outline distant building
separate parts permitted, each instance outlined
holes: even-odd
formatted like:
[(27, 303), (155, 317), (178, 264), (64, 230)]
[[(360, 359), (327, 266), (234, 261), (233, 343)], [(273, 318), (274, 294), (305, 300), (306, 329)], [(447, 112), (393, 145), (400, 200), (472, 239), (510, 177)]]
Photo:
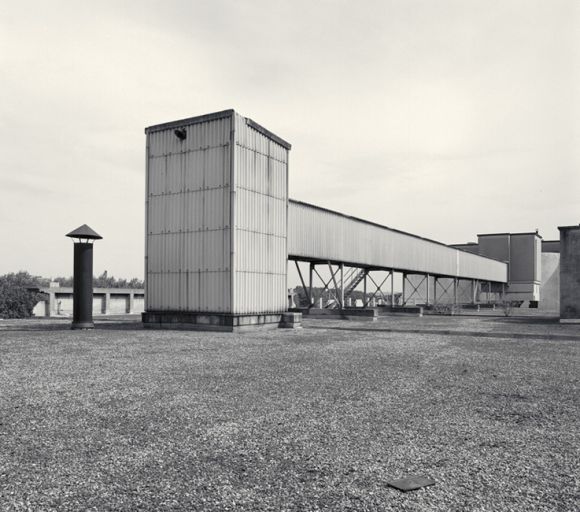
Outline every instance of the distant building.
[[(93, 315), (110, 315), (139, 314), (144, 311), (144, 289), (119, 288), (93, 288)], [(33, 317), (65, 317), (72, 316), (73, 308), (73, 287), (60, 287), (58, 283), (51, 282), (49, 286), (31, 289), (42, 294), (43, 298), (34, 306)]]
[(479, 234), (477, 243), (453, 244), (452, 247), (476, 254), (492, 257), (509, 263), (508, 287), (506, 297), (511, 300), (529, 301), (530, 306), (536, 306), (540, 309), (547, 312), (559, 312), (560, 308), (560, 240), (543, 240), (536, 231), (526, 233), (509, 233)]

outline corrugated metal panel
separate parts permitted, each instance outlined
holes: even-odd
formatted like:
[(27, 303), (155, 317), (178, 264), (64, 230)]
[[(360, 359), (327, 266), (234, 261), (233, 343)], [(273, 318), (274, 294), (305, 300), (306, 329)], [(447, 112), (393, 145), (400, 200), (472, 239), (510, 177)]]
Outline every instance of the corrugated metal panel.
[(288, 150), (250, 126), (243, 117), (236, 115), (235, 190), (235, 226), (234, 299), (233, 312), (239, 314), (252, 313), (281, 312), (287, 309), (287, 288), (286, 284), (287, 264), (287, 174)]
[(558, 240), (553, 240), (549, 241), (545, 240), (541, 240), (541, 249), (543, 253), (559, 253), (560, 251), (560, 241)]
[(456, 248), (461, 250), (475, 254), (479, 254), (479, 247), (477, 243), (467, 243), (465, 244), (451, 244), (450, 247)]
[(454, 249), (444, 245), (323, 209), (299, 202), (289, 201), (289, 213), (288, 254), (292, 257), (337, 261), (364, 266), (371, 266), (452, 276), (506, 282), (507, 267), (504, 263)]
[(457, 251), (458, 264), (456, 276), (499, 282), (507, 282), (507, 276), (508, 268), (506, 263), (485, 257), (461, 251)]
[(540, 237), (536, 235), (534, 242), (534, 279), (538, 284), (541, 280), (542, 276), (542, 270), (541, 266), (542, 260), (542, 241)]
[(183, 126), (187, 133), (186, 139), (182, 141), (174, 135), (174, 127), (148, 133), (147, 198), (147, 239), (146, 244), (147, 310), (227, 312), (231, 311), (230, 282), (230, 148), (231, 116)]
[(528, 282), (539, 281), (539, 276), (536, 280), (536, 263), (537, 259), (536, 250), (539, 257), (539, 245), (535, 244), (536, 234), (512, 234), (510, 238), (510, 281), (515, 282)]
[(163, 156), (173, 154), (202, 150), (210, 147), (223, 146), (228, 145), (230, 140), (231, 118), (223, 118), (201, 123), (196, 123), (189, 126), (183, 126), (187, 133), (186, 139), (182, 141), (174, 135), (174, 128), (157, 131), (148, 134), (149, 146), (149, 157)]
[(494, 258), (503, 261), (510, 261), (510, 237), (509, 233), (505, 233), (501, 234), (478, 235), (479, 255)]

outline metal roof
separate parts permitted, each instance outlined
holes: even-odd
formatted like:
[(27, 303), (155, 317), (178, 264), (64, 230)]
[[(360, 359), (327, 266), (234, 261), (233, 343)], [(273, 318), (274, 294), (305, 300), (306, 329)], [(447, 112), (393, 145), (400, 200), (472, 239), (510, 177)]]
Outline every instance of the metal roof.
[(86, 224), (84, 224), (72, 231), (66, 235), (67, 237), (76, 238), (92, 239), (96, 240), (98, 239), (102, 239), (102, 236), (97, 233), (91, 228)]
[[(182, 127), (191, 125), (234, 116), (237, 113), (232, 109), (228, 109), (221, 111), (212, 113), (159, 124), (150, 126), (144, 129), (146, 134), (147, 134), (169, 129)], [(245, 120), (247, 125), (251, 127), (273, 141), (287, 149), (291, 149), (291, 144), (253, 120), (242, 116)]]

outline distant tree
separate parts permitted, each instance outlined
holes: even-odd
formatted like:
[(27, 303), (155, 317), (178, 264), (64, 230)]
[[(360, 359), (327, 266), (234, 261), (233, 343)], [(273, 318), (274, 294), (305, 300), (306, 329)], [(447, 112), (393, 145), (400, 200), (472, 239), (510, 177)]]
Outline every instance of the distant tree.
[(49, 280), (36, 276), (32, 276), (28, 272), (20, 271), (21, 272), (7, 274), (0, 277), (0, 318), (27, 318), (31, 316), (35, 305), (42, 298), (42, 294), (30, 290), (28, 288), (46, 286)]
[(133, 278), (129, 281), (128, 286), (130, 288), (144, 288), (144, 281), (137, 278)]
[(57, 277), (52, 280), (52, 281), (58, 283), (60, 287), (73, 287), (73, 277)]
[(133, 278), (129, 280), (122, 278), (118, 279), (113, 276), (109, 276), (107, 271), (105, 270), (100, 276), (94, 277), (93, 284), (94, 287), (107, 288), (144, 288), (144, 282), (137, 278)]
[[(93, 286), (100, 288), (133, 288), (140, 289), (144, 288), (144, 281), (137, 278), (133, 278), (129, 280), (122, 278), (109, 277), (107, 271), (104, 271), (101, 275), (93, 277)], [(53, 281), (58, 282), (61, 287), (73, 287), (73, 277), (58, 277), (53, 279)]]

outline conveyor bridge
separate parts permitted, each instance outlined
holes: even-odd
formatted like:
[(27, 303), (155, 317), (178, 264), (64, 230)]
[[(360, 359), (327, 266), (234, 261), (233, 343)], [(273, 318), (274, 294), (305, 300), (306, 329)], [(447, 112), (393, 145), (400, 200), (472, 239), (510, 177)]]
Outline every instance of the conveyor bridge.
[[(450, 302), (476, 302), (480, 293), (497, 294), (503, 291), (508, 275), (507, 263), (467, 252), (432, 240), (299, 201), (290, 200), (288, 208), (288, 259), (294, 261), (304, 288), (311, 291), (314, 278), (319, 278), (325, 289), (334, 289), (336, 306), (344, 307), (349, 296), (363, 280), (367, 297), (367, 277), (377, 290), (373, 296), (384, 302), (394, 303), (393, 283), (395, 272), (402, 275), (402, 297), (399, 303), (404, 304), (411, 300), (432, 304), (445, 297)], [(310, 262), (310, 269), (308, 286), (299, 265), (299, 261)], [(380, 283), (371, 276), (371, 271), (387, 271), (387, 275)], [(322, 278), (316, 267), (322, 265), (328, 268), (330, 278)], [(383, 287), (390, 277), (391, 293), (383, 294)], [(466, 298), (465, 283), (470, 287)]]

